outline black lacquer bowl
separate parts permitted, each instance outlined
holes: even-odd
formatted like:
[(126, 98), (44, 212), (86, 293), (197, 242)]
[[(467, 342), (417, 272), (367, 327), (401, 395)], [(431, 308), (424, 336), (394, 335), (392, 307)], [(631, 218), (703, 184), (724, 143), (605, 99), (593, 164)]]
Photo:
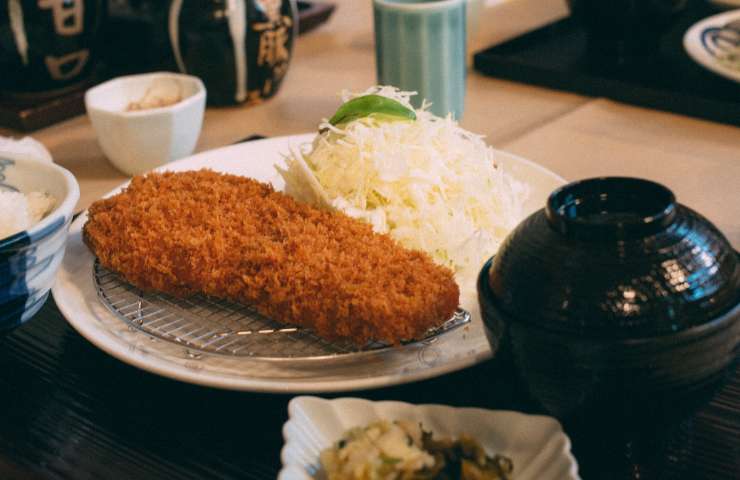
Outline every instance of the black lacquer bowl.
[(630, 462), (630, 477), (650, 478), (650, 462), (679, 424), (710, 397), (722, 383), (740, 351), (740, 258), (723, 235), (703, 216), (676, 202), (671, 190), (653, 182), (631, 178), (598, 178), (571, 183), (552, 193), (545, 208), (529, 216), (506, 238), (497, 255), (485, 264), (478, 278), (479, 300), (488, 338), (498, 349), (503, 360), (511, 363), (529, 396), (545, 410), (560, 419), (574, 439), (576, 449)]

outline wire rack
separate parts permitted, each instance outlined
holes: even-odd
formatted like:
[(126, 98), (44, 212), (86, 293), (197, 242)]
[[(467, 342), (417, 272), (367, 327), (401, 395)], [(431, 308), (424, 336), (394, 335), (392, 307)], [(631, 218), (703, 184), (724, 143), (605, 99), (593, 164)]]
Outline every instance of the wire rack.
[[(116, 316), (134, 328), (160, 339), (179, 344), (190, 349), (208, 353), (244, 357), (278, 359), (314, 358), (371, 352), (391, 347), (385, 344), (376, 342), (360, 348), (347, 341), (331, 342), (322, 339), (307, 329), (278, 323), (258, 313), (253, 307), (199, 295), (183, 299), (156, 293), (145, 293), (128, 283), (117, 274), (104, 268), (96, 258), (93, 267), (93, 276), (98, 296), (104, 305)], [(459, 308), (452, 318), (439, 327), (430, 330), (421, 342), (434, 342), (438, 336), (470, 322), (470, 313)]]

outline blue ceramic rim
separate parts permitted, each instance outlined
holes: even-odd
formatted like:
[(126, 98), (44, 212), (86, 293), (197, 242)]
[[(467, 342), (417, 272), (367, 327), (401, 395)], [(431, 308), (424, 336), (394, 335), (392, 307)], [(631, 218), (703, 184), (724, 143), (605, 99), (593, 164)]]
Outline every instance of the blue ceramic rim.
[(27, 280), (33, 279), (36, 275), (29, 277), (37, 268), (47, 262), (66, 246), (69, 222), (65, 222), (61, 228), (57, 228), (41, 241), (35, 241), (28, 237), (28, 243), (22, 247), (10, 250), (0, 251), (0, 295), (1, 299), (3, 289), (17, 280), (23, 274)]
[(42, 240), (60, 228), (64, 228), (71, 220), (72, 212), (79, 199), (79, 186), (75, 178), (68, 170), (55, 164), (40, 160), (12, 160), (12, 164), (16, 165), (20, 164), (29, 165), (43, 173), (44, 169), (61, 175), (66, 185), (66, 197), (57, 200), (57, 206), (39, 222), (31, 228), (4, 238), (0, 239), (0, 254), (8, 253), (10, 250), (19, 249)]
[(12, 250), (20, 250), (41, 242), (69, 224), (71, 219), (64, 216), (61, 216), (54, 219), (52, 223), (46, 225), (41, 229), (37, 231), (29, 230), (25, 230), (17, 233), (0, 241), (0, 255), (11, 253)]
[[(587, 239), (593, 237), (598, 239), (609, 238), (617, 239), (625, 237), (644, 236), (654, 233), (670, 225), (676, 217), (676, 198), (672, 191), (662, 184), (641, 178), (631, 177), (609, 176), (589, 178), (569, 183), (555, 190), (549, 195), (545, 209), (548, 225), (563, 234)], [(631, 207), (626, 210), (605, 211), (611, 202), (620, 203)], [(605, 215), (602, 220), (597, 217), (606, 213), (620, 214), (620, 219), (611, 219)], [(598, 211), (589, 211), (595, 207), (599, 207)]]
[[(740, 301), (715, 318), (703, 324), (694, 326), (675, 332), (671, 332), (649, 336), (625, 338), (621, 339), (596, 335), (582, 336), (577, 337), (578, 340), (599, 342), (605, 344), (631, 346), (638, 346), (650, 344), (657, 346), (656, 342), (662, 343), (672, 343), (686, 341), (690, 341), (696, 337), (701, 337), (721, 329), (734, 320), (740, 322)], [(540, 324), (525, 322), (512, 315), (507, 314), (497, 307), (488, 283), (489, 274), (495, 255), (486, 261), (478, 275), (477, 288), (479, 298), (486, 303), (487, 307), (497, 312), (501, 318), (507, 320), (505, 327), (512, 320), (533, 329), (544, 331), (554, 336), (568, 336), (568, 333), (550, 329)], [(481, 308), (481, 319), (488, 330), (489, 322), (485, 313), (485, 309)], [(736, 251), (736, 255), (740, 258), (740, 252)], [(733, 348), (737, 349), (737, 343)]]
[(30, 245), (30, 237), (28, 231), (24, 230), (16, 233), (10, 236), (0, 240), (0, 252), (13, 248), (24, 247)]

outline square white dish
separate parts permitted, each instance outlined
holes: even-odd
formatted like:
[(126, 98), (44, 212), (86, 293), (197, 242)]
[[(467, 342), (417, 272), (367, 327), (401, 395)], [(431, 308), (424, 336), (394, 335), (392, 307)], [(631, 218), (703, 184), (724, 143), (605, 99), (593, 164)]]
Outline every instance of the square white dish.
[(510, 458), (514, 465), (513, 480), (580, 480), (577, 463), (571, 452), (571, 444), (558, 421), (551, 417), (525, 414), (517, 412), (474, 408), (458, 408), (441, 405), (417, 405), (394, 401), (381, 401), (377, 402), (356, 398), (343, 398), (330, 400), (308, 396), (300, 396), (291, 400), (288, 406), (289, 418), (282, 429), (285, 443), (281, 452), (282, 468), (277, 480), (311, 480), (317, 471), (319, 453), (337, 441), (350, 427), (363, 426), (379, 419), (395, 420), (400, 419), (421, 422), (425, 430), (430, 430), (437, 436), (457, 437), (462, 433), (468, 433), (478, 440), (489, 454), (501, 454)]

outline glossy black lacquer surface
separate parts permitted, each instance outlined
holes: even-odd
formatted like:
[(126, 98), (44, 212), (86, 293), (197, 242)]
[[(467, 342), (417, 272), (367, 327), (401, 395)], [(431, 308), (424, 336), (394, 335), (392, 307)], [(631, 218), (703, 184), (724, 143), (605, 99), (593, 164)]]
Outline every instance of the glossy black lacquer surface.
[(595, 463), (624, 463), (624, 478), (681, 478), (657, 476), (663, 468), (654, 460), (674, 442), (691, 448), (681, 437), (689, 428), (681, 422), (712, 397), (723, 384), (737, 357), (740, 344), (740, 261), (721, 233), (701, 216), (676, 202), (671, 192), (664, 187), (644, 180), (624, 178), (601, 178), (572, 183), (551, 194), (547, 206), (529, 217), (511, 233), (495, 257), (482, 268), (478, 283), (481, 310), (491, 344), (500, 344), (500, 355), (510, 363), (532, 401), (562, 421)]
[(553, 331), (607, 339), (644, 337), (672, 333), (703, 324), (736, 305), (740, 299), (740, 260), (724, 236), (701, 215), (675, 202), (673, 194), (663, 186), (644, 180), (628, 178), (599, 178), (569, 184), (551, 195), (546, 208), (530, 216), (511, 233), (502, 246), (489, 273), (489, 285), (498, 309), (519, 321)]

